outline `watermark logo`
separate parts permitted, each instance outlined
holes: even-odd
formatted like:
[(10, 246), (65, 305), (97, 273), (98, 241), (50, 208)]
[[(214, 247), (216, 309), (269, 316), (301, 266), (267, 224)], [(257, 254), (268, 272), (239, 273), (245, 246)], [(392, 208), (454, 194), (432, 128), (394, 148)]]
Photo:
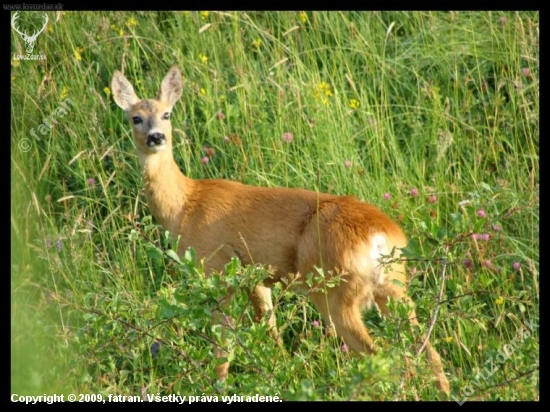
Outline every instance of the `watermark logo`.
[[(46, 136), (54, 126), (58, 124), (60, 120), (71, 111), (71, 105), (74, 109), (76, 105), (70, 98), (66, 98), (64, 101), (60, 102), (58, 107), (48, 116), (43, 118), (43, 122), (35, 128), (31, 128), (30, 133), (33, 138), (37, 141), (41, 140), (38, 134), (39, 132), (42, 136)], [(32, 147), (32, 140), (28, 138), (22, 138), (18, 144), (18, 148), (23, 152), (28, 152)]]
[(516, 335), (509, 343), (504, 345), (499, 349), (495, 358), (492, 357), (486, 360), (485, 365), (487, 365), (484, 369), (485, 375), (481, 372), (478, 373), (475, 380), (472, 379), (469, 384), (462, 388), (462, 395), (465, 397), (461, 400), (454, 395), (450, 397), (457, 402), (461, 407), (475, 392), (475, 387), (482, 388), (481, 380), (487, 381), (500, 369), (498, 364), (502, 364), (510, 359), (514, 351), (518, 349), (521, 344), (527, 339), (535, 334), (535, 330), (540, 326), (532, 321), (528, 321), (519, 328)]
[(44, 23), (41, 29), (34, 31), (32, 35), (27, 34), (26, 30), (22, 32), (18, 26), (16, 21), (19, 17), (19, 11), (14, 13), (11, 22), (12, 28), (19, 34), (20, 34), (25, 43), (25, 48), (27, 55), (14, 55), (14, 60), (45, 60), (46, 56), (42, 54), (38, 55), (33, 55), (32, 53), (34, 49), (38, 35), (42, 33), (45, 29), (49, 20), (49, 19), (46, 13), (44, 13)]

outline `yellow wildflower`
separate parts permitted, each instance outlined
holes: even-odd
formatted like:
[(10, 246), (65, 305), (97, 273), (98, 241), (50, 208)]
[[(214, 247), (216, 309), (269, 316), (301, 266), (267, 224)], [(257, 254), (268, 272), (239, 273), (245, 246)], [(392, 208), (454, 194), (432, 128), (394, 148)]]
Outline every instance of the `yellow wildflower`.
[(318, 84), (318, 91), (322, 94), (324, 93), (327, 97), (331, 97), (333, 94), (333, 92), (331, 90), (329, 85), (325, 82), (322, 82)]
[(200, 88), (200, 94), (202, 95), (206, 95), (206, 90), (204, 88)]
[(113, 31), (117, 31), (118, 29), (116, 25), (115, 24), (111, 24), (111, 26), (110, 26)]
[(82, 59), (81, 52), (84, 50), (78, 47), (74, 49), (74, 54), (75, 58), (77, 61), (81, 61)]
[(208, 57), (204, 54), (200, 53), (199, 55), (199, 59), (203, 64), (207, 64), (208, 62)]
[(134, 17), (130, 17), (132, 18), (129, 18), (127, 22), (126, 21), (127, 26), (132, 27), (133, 27), (137, 26), (137, 22), (135, 18)]
[(18, 60), (12, 60), (12, 66), (15, 67), (19, 67), (20, 65), (20, 61)]
[(252, 42), (252, 47), (256, 49), (259, 49), (262, 43), (261, 39), (258, 38), (253, 41)]
[(111, 93), (111, 91), (109, 87), (106, 87), (103, 89), (104, 93), (108, 96), (106, 97), (110, 97)]
[(47, 28), (47, 29), (49, 33), (53, 33), (53, 29), (52, 25), (49, 25)]
[(308, 21), (308, 17), (306, 12), (305, 11), (301, 11), (299, 14), (299, 18), (302, 23), (306, 23)]
[(123, 29), (120, 29), (119, 32), (119, 36), (124, 36), (124, 32)]
[(201, 10), (200, 15), (203, 20), (206, 20), (207, 19), (209, 15), (209, 11), (202, 11)]
[(498, 305), (502, 305), (504, 302), (504, 298), (500, 296), (495, 300), (495, 303)]
[(320, 82), (320, 83), (316, 85), (314, 92), (314, 97), (318, 100), (320, 100), (323, 104), (327, 104), (328, 102), (328, 98), (332, 97), (333, 93), (328, 83), (324, 82)]
[(13, 76), (12, 74), (11, 79), (12, 82), (16, 80), (16, 76), (14, 74)]
[(349, 103), (349, 107), (354, 110), (358, 109), (360, 106), (360, 101), (356, 99), (350, 99)]
[(67, 98), (68, 94), (68, 88), (65, 86), (63, 86), (60, 94), (60, 99), (63, 100), (66, 98)]
[(453, 338), (449, 336), (449, 337), (444, 338), (445, 342), (450, 343), (453, 341)]

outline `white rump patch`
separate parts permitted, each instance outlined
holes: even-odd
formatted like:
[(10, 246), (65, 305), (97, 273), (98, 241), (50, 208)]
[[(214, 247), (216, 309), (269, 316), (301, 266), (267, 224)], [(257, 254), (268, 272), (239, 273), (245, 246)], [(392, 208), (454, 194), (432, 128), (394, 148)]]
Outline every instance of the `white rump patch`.
[(379, 233), (372, 236), (370, 240), (370, 245), (364, 243), (358, 247), (354, 255), (354, 268), (357, 272), (359, 274), (366, 278), (368, 284), (370, 284), (374, 287), (381, 285), (385, 282), (385, 276), (383, 267), (380, 264), (380, 258), (384, 255), (388, 255), (390, 252), (388, 248), (387, 240), (385, 235)]
[(387, 243), (386, 236), (379, 234), (375, 234), (371, 239), (371, 246), (370, 255), (375, 265), (374, 271), (374, 275), (375, 279), (373, 279), (377, 285), (382, 285), (385, 281), (385, 276), (383, 267), (380, 266), (380, 258), (384, 255), (388, 255), (389, 253)]

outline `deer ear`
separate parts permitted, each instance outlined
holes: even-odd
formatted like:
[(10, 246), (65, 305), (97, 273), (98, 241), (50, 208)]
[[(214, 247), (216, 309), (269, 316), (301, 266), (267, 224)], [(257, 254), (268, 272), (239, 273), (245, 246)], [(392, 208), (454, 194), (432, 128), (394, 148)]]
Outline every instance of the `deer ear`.
[(181, 73), (178, 67), (175, 65), (170, 68), (170, 69), (165, 77), (162, 82), (160, 91), (159, 95), (159, 99), (164, 102), (171, 107), (179, 100), (182, 94), (183, 86)]
[(124, 76), (119, 70), (114, 72), (111, 85), (112, 94), (116, 104), (124, 110), (127, 111), (140, 100), (137, 96), (132, 86), (128, 80)]

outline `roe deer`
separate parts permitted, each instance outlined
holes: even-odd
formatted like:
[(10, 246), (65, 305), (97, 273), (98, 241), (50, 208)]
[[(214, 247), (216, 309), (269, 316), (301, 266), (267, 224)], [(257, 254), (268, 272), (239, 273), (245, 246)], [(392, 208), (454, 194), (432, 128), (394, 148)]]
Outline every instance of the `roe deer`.
[[(349, 347), (358, 353), (371, 354), (377, 350), (362, 320), (362, 311), (376, 304), (384, 315), (388, 313), (387, 298), (404, 299), (410, 306), (410, 322), (416, 326), (418, 322), (411, 300), (406, 294), (406, 277), (402, 263), (391, 263), (382, 268), (381, 257), (406, 246), (407, 240), (399, 226), (375, 206), (363, 202), (352, 196), (338, 196), (301, 189), (256, 187), (226, 180), (192, 180), (181, 172), (173, 157), (170, 112), (182, 94), (183, 85), (181, 71), (174, 65), (163, 79), (157, 99), (140, 100), (129, 82), (120, 71), (115, 71), (112, 81), (112, 91), (115, 102), (125, 111), (132, 124), (133, 137), (142, 171), (147, 201), (152, 215), (167, 230), (180, 237), (178, 252), (181, 256), (190, 245), (195, 249), (197, 258), (204, 258), (206, 273), (221, 272), (233, 256), (239, 257), (244, 265), (255, 262), (275, 268), (272, 277), (248, 292), (258, 319), (265, 315), (272, 335), (278, 339), (270, 288), (282, 278), (309, 274), (316, 267), (324, 269), (324, 273), (339, 273), (345, 275), (340, 283), (326, 292), (311, 289), (308, 296), (329, 325), (333, 326)], [(425, 347), (428, 360), (436, 378), (436, 386), (448, 395), (449, 386), (439, 355), (428, 341)], [(218, 379), (225, 380), (228, 374), (229, 361), (215, 367)], [(227, 327), (229, 320), (220, 314), (214, 321)], [(218, 357), (228, 356), (221, 347), (214, 346), (214, 354)]]

